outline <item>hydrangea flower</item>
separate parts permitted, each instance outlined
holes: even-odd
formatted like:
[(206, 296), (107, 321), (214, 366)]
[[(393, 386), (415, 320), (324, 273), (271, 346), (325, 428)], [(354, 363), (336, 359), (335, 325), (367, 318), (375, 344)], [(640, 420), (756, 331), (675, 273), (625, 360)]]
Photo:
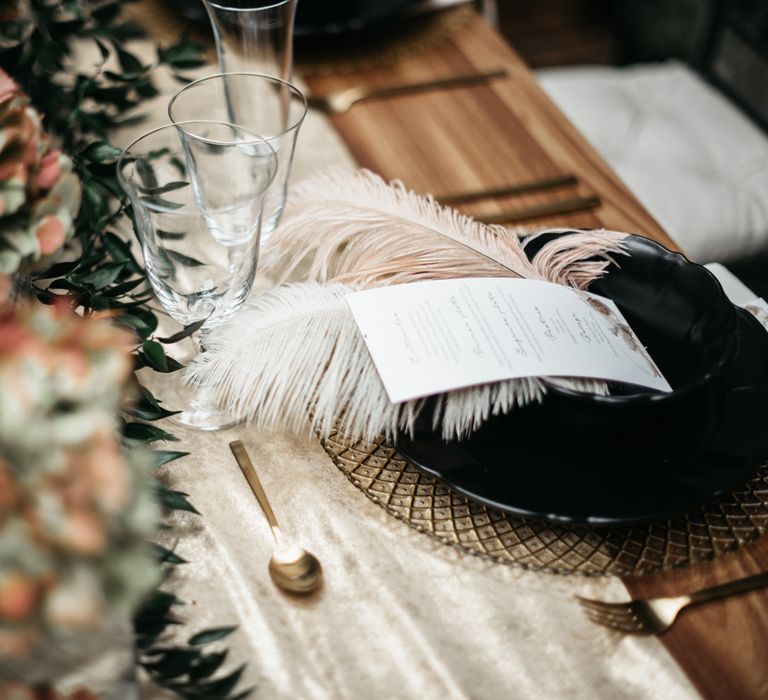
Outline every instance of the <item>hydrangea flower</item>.
[(154, 584), (157, 572), (145, 541), (156, 523), (156, 507), (150, 492), (150, 478), (140, 453), (125, 454), (117, 439), (116, 416), (133, 363), (128, 351), (134, 338), (105, 319), (81, 318), (67, 308), (29, 305), (0, 313), (0, 669), (12, 659), (33, 657), (38, 646), (100, 627), (109, 614), (129, 614), (143, 594)]
[[(81, 188), (79, 178), (73, 173), (70, 159), (52, 146), (50, 137), (44, 132), (41, 115), (31, 106), (28, 98), (5, 72), (0, 69), (0, 275), (10, 275), (54, 253), (61, 248), (74, 231), (74, 220), (80, 205)], [(0, 292), (9, 285), (0, 283)]]

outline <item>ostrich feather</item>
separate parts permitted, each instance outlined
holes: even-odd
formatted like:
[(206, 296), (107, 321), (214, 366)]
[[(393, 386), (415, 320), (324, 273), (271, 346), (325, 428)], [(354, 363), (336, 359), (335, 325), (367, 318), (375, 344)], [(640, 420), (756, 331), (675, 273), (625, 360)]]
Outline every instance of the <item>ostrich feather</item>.
[[(565, 235), (559, 236), (543, 245), (533, 258), (532, 264), (536, 271), (538, 278), (559, 284), (584, 289), (591, 283), (602, 275), (610, 264), (618, 266), (616, 255), (625, 251), (622, 241), (628, 234), (604, 229), (592, 231), (582, 231), (575, 235)], [(526, 238), (523, 244), (524, 249), (542, 235), (553, 233), (573, 233), (572, 229), (548, 229)]]
[[(306, 428), (326, 436), (337, 427), (350, 438), (372, 439), (379, 434), (391, 436), (399, 430), (410, 431), (426, 401), (422, 400), (391, 404), (344, 297), (359, 288), (424, 280), (476, 276), (519, 276), (545, 280), (582, 288), (601, 274), (622, 250), (623, 233), (598, 231), (558, 237), (544, 244), (529, 262), (519, 232), (487, 226), (404, 189), (400, 183), (390, 186), (370, 172), (347, 173), (336, 170), (301, 183), (291, 191), (290, 207), (262, 253), (261, 268), (282, 282), (303, 270), (305, 282), (284, 284), (252, 298), (235, 317), (210, 333), (203, 357), (188, 370), (187, 378), (210, 387), (224, 406), (260, 427), (299, 431)], [(452, 391), (437, 397), (432, 421), (446, 438), (464, 436), (480, 426), (490, 416), (542, 398), (548, 382), (595, 393), (605, 393), (603, 381), (561, 378), (524, 378)]]
[[(397, 430), (410, 431), (424, 404), (423, 399), (396, 404), (390, 402), (344, 296), (356, 288), (336, 283), (325, 285), (309, 282), (277, 287), (255, 297), (239, 314), (240, 322), (230, 321), (209, 336), (202, 359), (191, 366), (186, 378), (213, 387), (217, 398), (235, 415), (244, 416), (261, 428), (300, 431), (305, 429), (326, 436), (336, 427), (345, 435), (368, 440), (382, 434), (392, 436)], [(541, 382), (534, 378), (524, 378), (452, 391), (439, 397), (434, 414), (434, 424), (447, 437), (462, 436), (477, 428), (491, 414), (504, 413), (516, 406), (540, 399), (544, 392)]]
[(436, 202), (429, 196), (421, 196), (408, 190), (399, 182), (389, 184), (370, 171), (362, 170), (351, 173), (338, 169), (332, 169), (301, 182), (293, 190), (281, 223), (262, 250), (261, 269), (279, 282), (287, 281), (302, 264), (308, 265), (306, 279), (322, 282), (332, 281), (369, 287), (431, 279), (441, 279), (462, 276), (508, 276), (537, 277), (536, 268), (529, 262), (517, 235), (500, 226), (487, 226)]

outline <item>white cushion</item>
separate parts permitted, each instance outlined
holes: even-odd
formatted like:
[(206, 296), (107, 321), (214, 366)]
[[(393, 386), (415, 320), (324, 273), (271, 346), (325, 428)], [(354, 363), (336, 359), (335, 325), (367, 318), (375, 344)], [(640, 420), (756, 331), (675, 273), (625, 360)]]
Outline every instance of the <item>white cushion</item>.
[(768, 137), (726, 98), (685, 65), (676, 62), (628, 67), (585, 67), (538, 70), (538, 79), (551, 98), (612, 166), (627, 185), (692, 260), (702, 262), (734, 260), (768, 250)]

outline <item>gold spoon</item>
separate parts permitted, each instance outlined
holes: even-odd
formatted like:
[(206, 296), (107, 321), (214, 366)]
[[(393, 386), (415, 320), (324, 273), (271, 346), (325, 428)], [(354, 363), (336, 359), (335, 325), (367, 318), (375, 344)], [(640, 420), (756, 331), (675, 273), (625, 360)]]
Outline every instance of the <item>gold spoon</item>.
[(244, 475), (269, 522), (277, 546), (269, 563), (269, 573), (274, 583), (284, 590), (294, 593), (307, 594), (315, 590), (322, 582), (322, 568), (318, 559), (309, 552), (286, 539), (281, 530), (253, 465), (242, 441), (238, 440), (230, 443), (229, 445)]

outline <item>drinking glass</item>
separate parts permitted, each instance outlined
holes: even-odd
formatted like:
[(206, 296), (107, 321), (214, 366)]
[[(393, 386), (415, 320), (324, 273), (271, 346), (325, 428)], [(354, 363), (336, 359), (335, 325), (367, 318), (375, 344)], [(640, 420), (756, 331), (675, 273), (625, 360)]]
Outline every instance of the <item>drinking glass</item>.
[(203, 0), (212, 25), (219, 65), (222, 72), (233, 72), (244, 71), (261, 73), (289, 81), (292, 77), (292, 43), (296, 4), (297, 0)]
[[(125, 149), (117, 163), (118, 180), (131, 201), (148, 277), (158, 299), (168, 314), (184, 325), (203, 322), (198, 335), (198, 353), (203, 352), (205, 335), (211, 329), (233, 315), (245, 301), (254, 280), (258, 256), (261, 215), (264, 195), (276, 171), (276, 157), (270, 146), (258, 136), (233, 124), (209, 121), (190, 121), (177, 125), (168, 125), (151, 131), (137, 139)], [(178, 422), (197, 429), (213, 430), (237, 423), (211, 401), (211, 391), (201, 387), (192, 387), (183, 412), (175, 417)]]
[(286, 203), (288, 182), (297, 137), (307, 109), (306, 99), (298, 89), (289, 83), (266, 75), (242, 72), (212, 75), (193, 82), (180, 90), (170, 101), (168, 111), (171, 121), (178, 123), (185, 120), (213, 120), (233, 123), (263, 137), (277, 154), (277, 172), (266, 196), (261, 240), (266, 240), (277, 225)]

